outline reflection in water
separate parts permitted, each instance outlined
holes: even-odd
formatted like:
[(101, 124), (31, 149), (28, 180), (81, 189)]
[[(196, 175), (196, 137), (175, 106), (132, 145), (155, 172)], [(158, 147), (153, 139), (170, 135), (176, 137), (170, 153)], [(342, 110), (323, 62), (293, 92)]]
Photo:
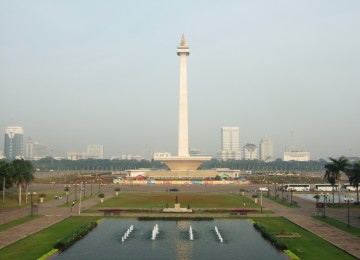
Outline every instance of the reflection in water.
[(177, 235), (180, 239), (176, 239), (178, 240), (174, 242), (176, 246), (176, 254), (177, 258), (176, 259), (190, 260), (190, 251), (191, 253), (190, 245), (189, 241), (185, 239), (181, 239), (181, 236), (182, 235), (186, 235), (187, 230), (188, 232), (189, 226), (190, 226), (189, 221), (177, 221), (177, 230), (174, 232), (177, 232)]

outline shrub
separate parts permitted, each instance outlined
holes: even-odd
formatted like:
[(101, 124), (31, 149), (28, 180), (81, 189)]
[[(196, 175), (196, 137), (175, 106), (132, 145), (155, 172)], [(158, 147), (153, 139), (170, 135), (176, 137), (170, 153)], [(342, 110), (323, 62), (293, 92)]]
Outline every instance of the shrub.
[(121, 189), (118, 187), (117, 186), (114, 190), (117, 192), (119, 192)]
[(97, 222), (93, 221), (94, 222), (90, 222), (82, 226), (78, 229), (74, 231), (74, 233), (68, 236), (63, 239), (56, 242), (54, 246), (54, 248), (60, 250), (58, 251), (63, 251), (70, 247), (74, 243), (82, 238), (97, 226)]
[(101, 194), (98, 194), (99, 199), (100, 198), (104, 198), (105, 197), (104, 193), (99, 193)]
[(39, 195), (40, 198), (45, 198), (46, 196), (46, 194), (44, 193), (42, 193), (40, 194)]
[(284, 250), (288, 249), (287, 245), (283, 243), (283, 242), (279, 240), (263, 226), (260, 224), (256, 222), (254, 224), (254, 228), (260, 232), (264, 239), (269, 240), (271, 244), (273, 244), (276, 248), (280, 250)]

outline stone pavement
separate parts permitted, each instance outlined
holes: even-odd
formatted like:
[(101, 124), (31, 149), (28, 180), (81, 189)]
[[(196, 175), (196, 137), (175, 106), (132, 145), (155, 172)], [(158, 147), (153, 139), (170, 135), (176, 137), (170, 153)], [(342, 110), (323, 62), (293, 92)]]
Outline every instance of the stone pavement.
[[(263, 200), (263, 206), (272, 210), (279, 215), (284, 217), (305, 229), (315, 234), (343, 250), (346, 251), (360, 260), (360, 238), (354, 236), (348, 233), (326, 224), (311, 217), (316, 215), (316, 211), (314, 203), (298, 198), (293, 197), (301, 208), (290, 208), (268, 199), (264, 195)], [(326, 215), (339, 220), (345, 215), (346, 217), (348, 212), (341, 209), (334, 209), (326, 208)], [(351, 211), (352, 219), (350, 223), (355, 226), (360, 227), (360, 208), (352, 208)], [(251, 194), (247, 194), (247, 196), (251, 196)]]
[[(0, 249), (17, 241), (35, 233), (41, 230), (59, 222), (72, 215), (77, 216), (79, 211), (79, 205), (77, 202), (71, 212), (70, 207), (57, 207), (67, 202), (64, 198), (60, 200), (51, 200), (42, 204), (39, 204), (38, 214), (40, 217), (35, 218), (32, 220), (0, 232)], [(28, 207), (19, 209), (11, 210), (5, 212), (1, 212), (0, 219), (0, 224), (2, 224), (23, 217), (30, 215), (30, 207)], [(96, 197), (94, 197), (81, 202), (81, 210), (85, 210), (89, 208), (98, 203), (99, 199)], [(111, 196), (110, 192), (105, 192), (105, 196)], [(71, 198), (71, 201), (75, 198), (71, 197)], [(69, 206), (71, 204), (69, 201)]]

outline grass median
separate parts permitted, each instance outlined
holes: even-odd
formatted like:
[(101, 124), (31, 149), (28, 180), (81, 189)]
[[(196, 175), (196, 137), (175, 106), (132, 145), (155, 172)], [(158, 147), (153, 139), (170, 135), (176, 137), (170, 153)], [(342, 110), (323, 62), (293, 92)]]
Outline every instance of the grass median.
[(351, 234), (355, 236), (360, 238), (360, 228), (352, 226), (350, 225), (348, 228), (347, 224), (332, 218), (328, 217), (324, 218), (319, 216), (314, 216), (312, 217), (327, 224), (337, 228), (341, 230)]

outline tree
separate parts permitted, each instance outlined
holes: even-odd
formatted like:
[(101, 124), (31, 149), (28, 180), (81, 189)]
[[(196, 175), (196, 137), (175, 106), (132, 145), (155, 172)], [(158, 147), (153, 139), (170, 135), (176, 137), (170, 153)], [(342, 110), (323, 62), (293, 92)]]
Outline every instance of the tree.
[[(331, 162), (328, 163), (324, 166), (326, 170), (325, 173), (324, 178), (328, 180), (332, 185), (335, 185), (335, 181), (339, 182), (338, 183), (338, 194), (339, 204), (340, 202), (341, 182), (341, 172), (346, 173), (346, 172), (350, 165), (348, 159), (343, 156), (342, 156), (337, 160), (333, 158), (329, 158)], [(334, 184), (332, 182), (333, 180)]]
[(349, 179), (350, 184), (354, 187), (356, 187), (357, 197), (357, 203), (359, 203), (359, 194), (360, 176), (360, 161), (359, 161), (355, 163), (351, 167), (346, 170), (346, 173)]
[(1, 161), (0, 162), (0, 177), (2, 180), (2, 181), (3, 201), (5, 200), (5, 192), (6, 188), (12, 185), (11, 179), (12, 173), (12, 165), (8, 162), (4, 160), (3, 160)]
[(26, 161), (23, 159), (16, 159), (12, 162), (13, 170), (13, 179), (18, 188), (18, 202), (20, 207), (21, 205), (21, 198), (22, 186), (24, 185), (28, 186), (34, 178), (33, 174), (34, 170), (30, 161)]

